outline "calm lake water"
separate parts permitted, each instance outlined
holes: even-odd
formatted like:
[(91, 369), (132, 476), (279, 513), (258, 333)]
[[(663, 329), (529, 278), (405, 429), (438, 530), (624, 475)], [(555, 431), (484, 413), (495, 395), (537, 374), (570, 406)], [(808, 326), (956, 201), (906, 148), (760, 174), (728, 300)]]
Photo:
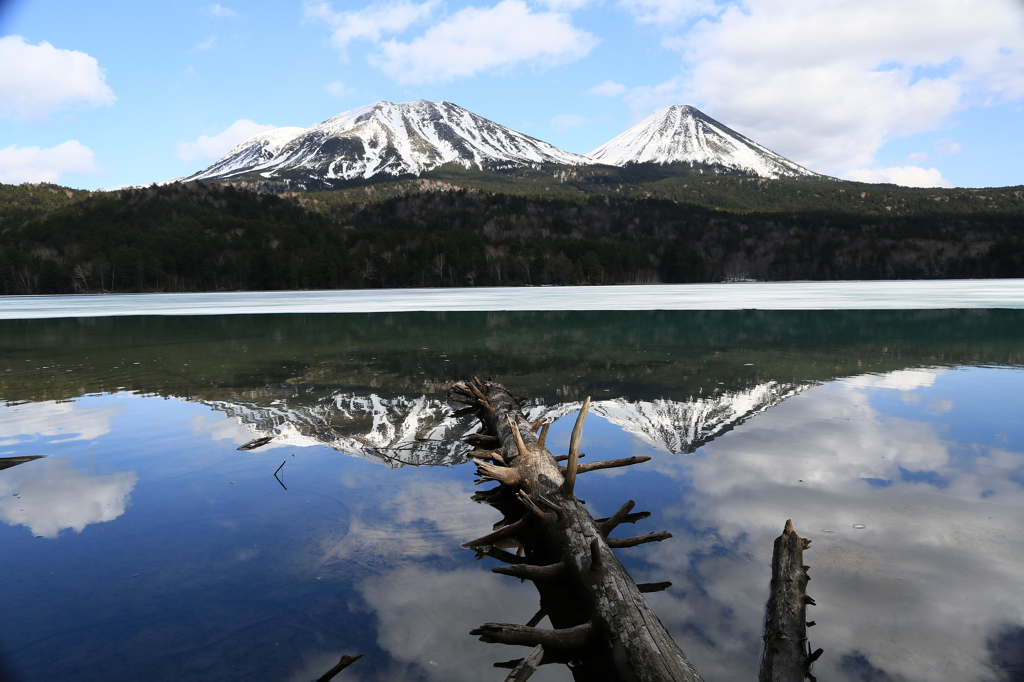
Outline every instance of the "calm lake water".
[[(645, 465), (582, 475), (576, 487), (595, 517), (608, 516), (630, 497), (653, 515), (618, 535), (670, 530), (673, 539), (617, 552), (637, 582), (672, 581), (672, 588), (647, 598), (707, 682), (756, 679), (773, 541), (788, 518), (809, 539), (811, 646), (825, 650), (814, 669), (819, 680), (1020, 680), (1024, 667), (1024, 309), (452, 312), (103, 316), (0, 321), (0, 458), (44, 456), (0, 470), (0, 569), (7, 587), (0, 593), (0, 653), (12, 680), (315, 680), (345, 653), (366, 654), (337, 680), (502, 680), (508, 672), (493, 663), (521, 657), (526, 649), (478, 642), (468, 631), (486, 622), (526, 623), (539, 607), (534, 586), (497, 574), (460, 544), (490, 531), (498, 512), (472, 500), (475, 476), (459, 438), (477, 427), (470, 418), (455, 420), (443, 397), (451, 381), (485, 374), (530, 397), (531, 415), (558, 417), (547, 440), (552, 452), (565, 452), (578, 403), (589, 394), (594, 400), (582, 443), (588, 461), (634, 455), (652, 456)], [(569, 667), (549, 664), (531, 679), (573, 680)], [(270, 443), (249, 452), (237, 447), (263, 435)]]

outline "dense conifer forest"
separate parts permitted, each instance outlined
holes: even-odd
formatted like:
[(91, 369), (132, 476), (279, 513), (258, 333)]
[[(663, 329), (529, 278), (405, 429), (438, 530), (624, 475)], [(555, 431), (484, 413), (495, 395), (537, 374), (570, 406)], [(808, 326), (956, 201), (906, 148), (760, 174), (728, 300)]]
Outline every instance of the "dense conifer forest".
[(811, 181), (773, 180), (726, 175), (682, 173), (650, 166), (633, 168), (519, 169), (502, 173), (442, 169), (421, 177), (318, 192), (298, 192), (288, 186), (186, 183), (93, 193), (51, 185), (0, 185), (0, 294), (479, 286), (702, 282), (730, 279), (789, 280), (1024, 277), (1024, 188), (964, 189), (913, 189), (821, 179)]

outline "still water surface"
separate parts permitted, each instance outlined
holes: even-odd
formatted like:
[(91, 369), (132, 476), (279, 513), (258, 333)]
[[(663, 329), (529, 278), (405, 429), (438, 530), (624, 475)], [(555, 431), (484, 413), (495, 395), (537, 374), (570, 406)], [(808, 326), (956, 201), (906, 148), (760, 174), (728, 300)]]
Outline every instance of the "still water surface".
[[(650, 455), (647, 465), (585, 474), (576, 487), (596, 517), (609, 515), (630, 497), (653, 514), (634, 531), (670, 530), (673, 539), (617, 552), (637, 582), (672, 581), (670, 590), (647, 597), (706, 681), (755, 680), (773, 540), (788, 518), (809, 539), (811, 645), (826, 650), (814, 668), (819, 680), (1019, 680), (1024, 669), (1024, 310), (885, 311), (469, 312), (109, 317), (9, 320), (0, 323), (0, 458), (46, 456), (0, 470), (0, 653), (14, 680), (314, 680), (346, 653), (366, 654), (338, 680), (502, 680), (507, 672), (492, 665), (524, 655), (521, 648), (481, 643), (467, 633), (484, 622), (527, 622), (538, 608), (532, 585), (493, 573), (460, 544), (488, 532), (499, 515), (472, 500), (474, 472), (458, 439), (476, 425), (450, 417), (443, 391), (452, 380), (486, 374), (531, 397), (531, 414), (557, 417), (547, 444), (564, 452), (579, 400), (594, 397), (582, 444), (588, 460)], [(570, 669), (551, 664), (531, 679), (572, 680)], [(255, 451), (236, 449), (259, 435), (274, 439)]]

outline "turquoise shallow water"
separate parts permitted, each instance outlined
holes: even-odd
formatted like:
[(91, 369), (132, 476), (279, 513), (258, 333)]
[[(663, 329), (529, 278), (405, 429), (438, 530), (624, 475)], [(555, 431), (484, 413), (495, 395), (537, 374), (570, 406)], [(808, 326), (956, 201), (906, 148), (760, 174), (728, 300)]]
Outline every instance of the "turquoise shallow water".
[[(412, 313), (63, 318), (0, 321), (0, 457), (45, 456), (0, 470), (0, 568), (9, 587), (0, 594), (0, 652), (12, 680), (261, 679), (314, 680), (346, 653), (365, 653), (339, 680), (502, 680), (507, 672), (492, 665), (524, 654), (519, 648), (481, 643), (467, 633), (484, 622), (527, 622), (538, 608), (532, 585), (494, 574), (459, 544), (490, 531), (497, 512), (472, 500), (474, 472), (456, 438), (473, 424), (448, 418), (443, 389), (453, 379), (486, 372), (531, 397), (530, 412), (557, 418), (547, 444), (563, 453), (581, 396), (595, 400), (582, 442), (588, 461), (639, 454), (653, 458), (645, 465), (583, 475), (576, 490), (596, 517), (612, 514), (629, 497), (653, 514), (634, 531), (670, 530), (673, 539), (617, 552), (638, 582), (672, 581), (651, 603), (706, 681), (755, 678), (772, 543), (789, 517), (810, 545), (811, 645), (826, 650), (815, 669), (819, 679), (1015, 680), (1024, 659), (1024, 421), (1024, 310), (824, 312)], [(565, 665), (549, 665), (532, 679), (572, 680)], [(259, 435), (273, 440), (253, 452), (236, 449)]]

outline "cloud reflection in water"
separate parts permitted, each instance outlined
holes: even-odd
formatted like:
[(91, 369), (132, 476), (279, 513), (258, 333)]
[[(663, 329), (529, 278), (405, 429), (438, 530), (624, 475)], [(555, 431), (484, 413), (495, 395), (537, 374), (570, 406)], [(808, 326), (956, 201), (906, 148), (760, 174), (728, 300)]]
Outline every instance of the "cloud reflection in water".
[(10, 525), (22, 525), (28, 527), (33, 534), (54, 539), (64, 530), (69, 529), (80, 532), (89, 524), (114, 520), (124, 513), (138, 477), (134, 471), (123, 471), (105, 475), (91, 474), (85, 470), (74, 466), (67, 459), (48, 458), (9, 469), (0, 480), (0, 520)]
[[(897, 418), (875, 408), (872, 403), (889, 392), (928, 388), (930, 398), (943, 393), (941, 372), (919, 370), (824, 384), (787, 400), (685, 459), (659, 459), (660, 472), (686, 481), (688, 492), (668, 513), (684, 519), (694, 532), (649, 550), (648, 561), (677, 577), (675, 594), (686, 593), (685, 601), (664, 595), (659, 609), (706, 679), (739, 679), (756, 670), (756, 654), (767, 591), (772, 542), (790, 517), (799, 533), (815, 541), (805, 558), (811, 567), (808, 593), (818, 601), (807, 616), (820, 624), (809, 632), (813, 647), (823, 646), (826, 655), (815, 665), (819, 679), (858, 680), (866, 665), (895, 679), (960, 680), (999, 679), (989, 663), (989, 646), (1003, 631), (1024, 625), (1024, 537), (1016, 530), (1024, 526), (1024, 495), (1019, 482), (1024, 456), (1019, 450), (958, 443), (949, 437), (950, 422), (958, 418), (955, 405), (938, 417), (922, 404), (919, 419)], [(971, 457), (953, 457), (950, 450), (968, 447)]]
[[(0, 520), (10, 525), (23, 525), (39, 536), (54, 538), (67, 528), (79, 533), (89, 524), (114, 520), (124, 513), (138, 476), (133, 470), (100, 475), (72, 465), (70, 460), (51, 457), (8, 469), (0, 479)], [(92, 441), (111, 432), (111, 422), (125, 411), (118, 405), (87, 406), (79, 402), (47, 402), (5, 405), (0, 412), (0, 449), (16, 448), (11, 454), (26, 454), (25, 447), (32, 448), (32, 454), (52, 454), (45, 449), (56, 444), (64, 446), (74, 441)]]

